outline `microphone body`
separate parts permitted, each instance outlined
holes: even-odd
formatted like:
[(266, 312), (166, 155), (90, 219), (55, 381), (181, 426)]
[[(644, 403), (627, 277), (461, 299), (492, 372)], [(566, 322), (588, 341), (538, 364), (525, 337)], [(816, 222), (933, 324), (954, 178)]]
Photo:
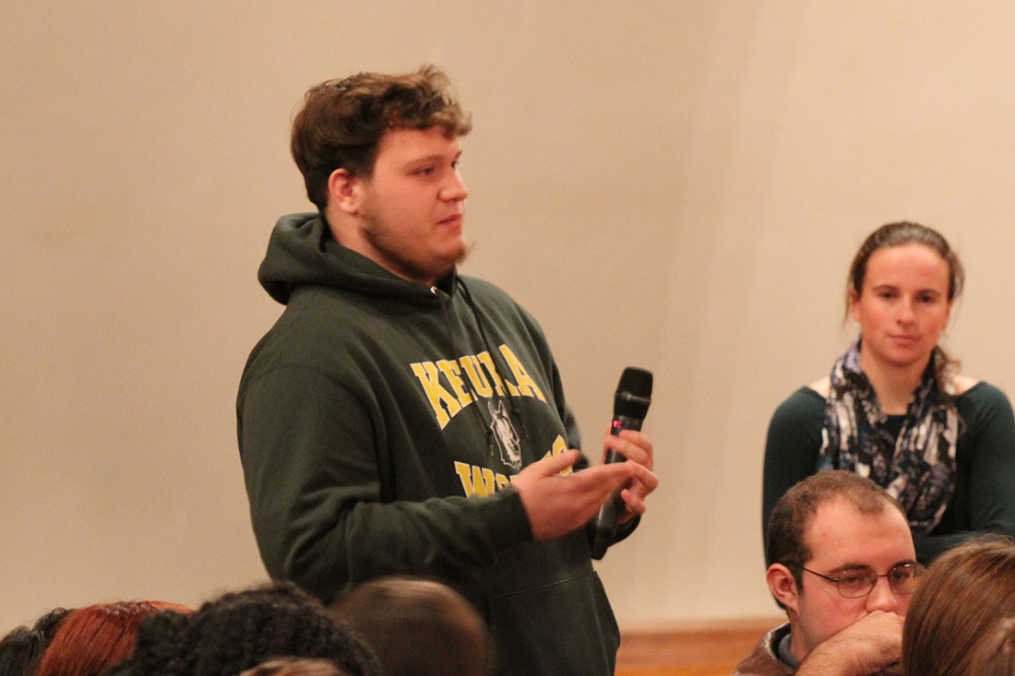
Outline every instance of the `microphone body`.
[[(616, 437), (624, 429), (640, 431), (651, 400), (651, 393), (653, 381), (652, 373), (646, 370), (628, 366), (623, 372), (615, 394), (613, 419), (610, 433)], [(607, 549), (616, 539), (618, 517), (624, 510), (624, 503), (618, 490), (601, 508), (593, 523), (592, 559), (601, 560)], [(624, 462), (627, 458), (610, 448), (605, 457), (605, 464)]]

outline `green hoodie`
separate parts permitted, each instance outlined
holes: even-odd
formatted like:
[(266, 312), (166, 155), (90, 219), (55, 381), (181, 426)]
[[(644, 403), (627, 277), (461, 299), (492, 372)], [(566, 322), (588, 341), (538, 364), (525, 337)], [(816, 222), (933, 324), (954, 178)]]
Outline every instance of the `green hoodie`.
[(449, 274), (434, 287), (403, 280), (360, 255), (337, 244), (318, 214), (294, 214), (278, 220), (258, 277), (270, 296), (287, 306), (278, 321), (252, 351), (240, 384), (237, 406), (239, 444), (255, 535), (265, 565), (272, 578), (291, 579), (329, 603), (358, 583), (390, 573), (439, 578), (463, 592), (485, 616), (494, 639), (498, 674), (576, 676), (612, 675), (620, 636), (604, 590), (591, 565), (587, 535), (581, 530), (553, 540), (535, 543), (521, 499), (511, 485), (511, 477), (531, 462), (579, 445), (578, 433), (565, 402), (558, 372), (542, 331), (534, 319), (499, 288), (482, 280)]

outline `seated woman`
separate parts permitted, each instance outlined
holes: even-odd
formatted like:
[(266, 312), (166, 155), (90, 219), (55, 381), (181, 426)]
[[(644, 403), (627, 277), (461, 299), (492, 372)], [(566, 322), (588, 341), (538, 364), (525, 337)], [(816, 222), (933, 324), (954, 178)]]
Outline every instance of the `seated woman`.
[(901, 222), (882, 226), (868, 237), (855, 256), (848, 275), (847, 312), (860, 325), (860, 337), (834, 364), (830, 376), (798, 390), (776, 410), (769, 427), (764, 464), (763, 526), (767, 524), (773, 506), (783, 493), (803, 478), (825, 469), (843, 469), (867, 476), (886, 489), (906, 510), (920, 562), (924, 563), (973, 534), (989, 532), (1015, 534), (1015, 420), (1009, 400), (1000, 390), (982, 381), (955, 373), (957, 367), (937, 342), (948, 322), (952, 305), (963, 289), (964, 273), (958, 257), (938, 231), (913, 223)]
[(980, 665), (997, 655), (983, 655), (980, 642), (992, 640), (991, 630), (1000, 628), (998, 622), (1005, 618), (1015, 617), (1015, 540), (999, 536), (987, 536), (966, 542), (940, 556), (922, 577), (910, 603), (903, 631), (903, 673), (908, 676), (986, 676), (1011, 673), (1011, 635), (999, 637), (998, 649), (1008, 641), (1008, 671), (987, 670)]
[(103, 671), (131, 654), (135, 647), (139, 625), (143, 619), (167, 610), (182, 612), (190, 611), (187, 607), (177, 604), (147, 601), (129, 601), (123, 602), (96, 604), (69, 612), (60, 622), (49, 645), (43, 653), (35, 676), (61, 676), (69, 674), (76, 676), (99, 676)]

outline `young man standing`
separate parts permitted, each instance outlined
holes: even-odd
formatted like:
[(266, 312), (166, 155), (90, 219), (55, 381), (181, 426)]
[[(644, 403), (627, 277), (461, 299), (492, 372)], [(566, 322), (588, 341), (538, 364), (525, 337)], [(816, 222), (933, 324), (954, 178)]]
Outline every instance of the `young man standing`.
[(622, 535), (632, 529), (658, 479), (652, 473), (652, 445), (642, 434), (628, 431), (603, 443), (627, 456), (627, 462), (578, 470), (578, 436), (551, 352), (536, 321), (495, 285), (455, 272), (467, 250), (462, 205), (468, 194), (457, 167), (469, 121), (449, 92), (447, 78), (432, 66), (407, 75), (362, 74), (312, 87), (293, 124), (292, 152), (318, 212), (285, 216), (277, 223), (258, 277), (263, 287), (287, 309), (251, 354), (241, 381), (237, 407), (239, 441), (254, 529), (263, 560), (272, 577), (293, 580), (328, 602), (369, 578), (398, 573), (436, 577), (460, 590), (489, 622), (499, 674), (611, 675), (620, 636), (603, 589), (591, 566), (585, 525), (614, 491), (623, 487)]
[(787, 611), (789, 622), (769, 632), (736, 669), (735, 674), (819, 676), (859, 676), (900, 673), (902, 623), (921, 568), (918, 563), (906, 516), (894, 500), (872, 481), (849, 472), (836, 470), (818, 473), (797, 484), (778, 501), (770, 518), (766, 547), (768, 585), (773, 596)]

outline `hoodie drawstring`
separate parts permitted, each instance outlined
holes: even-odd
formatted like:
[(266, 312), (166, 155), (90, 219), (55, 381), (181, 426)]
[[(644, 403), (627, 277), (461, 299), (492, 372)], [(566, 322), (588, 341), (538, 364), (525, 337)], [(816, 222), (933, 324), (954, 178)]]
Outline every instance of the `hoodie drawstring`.
[[(492, 419), (488, 421), (481, 409), (479, 395), (474, 384), (470, 378), (465, 378), (466, 385), (476, 405), (473, 408), (480, 420), (482, 426), (485, 430), (488, 453), (493, 457), (497, 457), (493, 436), (493, 423)], [(451, 320), (447, 302), (444, 297), (436, 287), (431, 287), (431, 291), (438, 297), (443, 314), (453, 352), (460, 359), (463, 355), (458, 346)]]
[[(463, 292), (463, 297), (469, 307), (478, 326), (482, 341), (494, 364), (495, 370), (499, 370), (497, 367), (495, 351), (492, 347), (485, 330), (484, 323), (481, 318), (476, 304), (468, 288), (462, 279), (459, 277), (457, 281)], [(512, 397), (506, 397), (511, 414), (512, 419), (516, 421), (520, 427), (525, 438), (529, 438), (526, 424), (524, 419), (521, 415)], [(500, 399), (495, 390), (495, 394), (498, 398), (498, 403)]]

